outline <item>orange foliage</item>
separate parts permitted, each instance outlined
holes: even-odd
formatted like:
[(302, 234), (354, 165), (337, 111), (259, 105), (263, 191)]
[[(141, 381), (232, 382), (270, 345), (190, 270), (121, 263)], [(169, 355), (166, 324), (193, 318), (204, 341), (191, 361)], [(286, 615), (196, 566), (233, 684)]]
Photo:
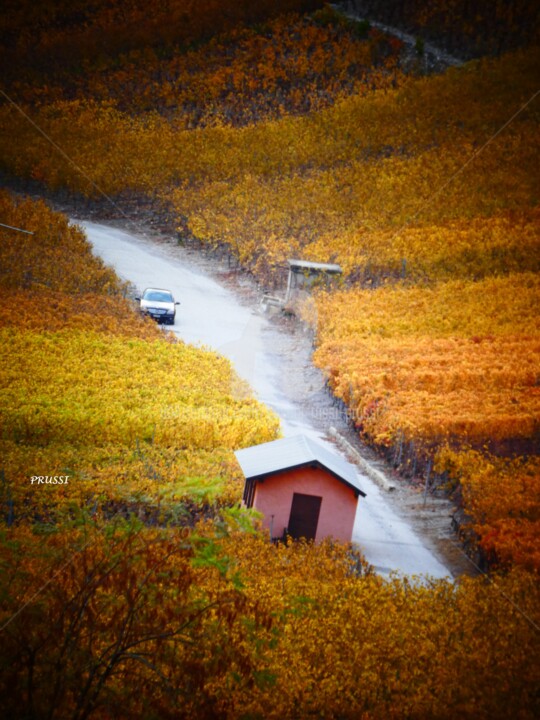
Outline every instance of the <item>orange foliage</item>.
[[(44, 6), (25, 0), (20, 0), (0, 17), (0, 29), (7, 42), (3, 56), (7, 77), (29, 77), (33, 82), (36, 78), (64, 77), (79, 73), (81, 66), (110, 61), (120, 54), (142, 47), (157, 47), (163, 53), (178, 44), (184, 47), (204, 41), (209, 37), (229, 31), (240, 24), (262, 22), (279, 14), (313, 9), (321, 4), (319, 0), (259, 0), (255, 5), (249, 0), (199, 0), (195, 5), (189, 0), (95, 0), (91, 3), (81, 0), (52, 0)], [(12, 68), (19, 72), (10, 73)]]
[(76, 295), (83, 293), (99, 293), (118, 296), (126, 290), (113, 270), (105, 266), (102, 260), (93, 255), (89, 244), (82, 230), (70, 224), (64, 215), (52, 211), (41, 201), (36, 202), (28, 199), (14, 200), (5, 190), (0, 195), (0, 211), (3, 223), (27, 232), (0, 227), (0, 284), (5, 288), (17, 288), (34, 289), (47, 288)]
[(193, 718), (220, 717), (231, 703), (228, 688), (231, 682), (240, 694), (261, 665), (253, 634), (271, 624), (271, 619), (234, 587), (229, 578), (214, 574), (211, 582), (201, 582), (194, 564), (196, 556), (184, 533), (162, 529), (145, 529), (119, 522), (104, 529), (89, 521), (80, 528), (66, 528), (38, 538), (28, 529), (12, 530), (2, 537), (0, 561), (2, 567), (1, 620), (3, 666), (0, 700), (3, 715), (14, 717), (31, 712), (42, 717), (54, 713), (59, 717), (106, 718), (113, 712), (119, 718), (145, 717), (150, 711), (164, 717)]
[[(338, 25), (319, 26), (306, 16), (282, 16), (258, 28), (239, 28), (222, 39), (217, 38), (199, 48), (164, 59), (148, 49), (132, 53), (123, 59), (120, 69), (106, 69), (87, 75), (79, 91), (79, 95), (103, 101), (114, 101), (121, 110), (133, 113), (157, 111), (173, 120), (177, 127), (199, 127), (222, 123), (240, 125), (286, 114), (318, 110), (334, 103), (339, 97), (356, 93), (366, 94), (374, 89), (398, 85), (400, 76), (389, 44), (387, 52), (389, 59), (376, 59), (383, 40), (370, 39), (362, 41), (355, 37), (353, 27)], [(62, 94), (51, 88), (51, 99), (60, 98)], [(30, 96), (36, 98), (36, 90), (32, 88)]]
[(318, 348), (313, 359), (327, 373), (331, 389), (349, 406), (356, 424), (367, 437), (380, 444), (391, 445), (403, 437), (427, 446), (445, 439), (479, 444), (519, 437), (533, 440), (537, 437), (540, 395), (536, 391), (540, 362), (537, 309), (540, 291), (538, 275), (524, 273), (502, 278), (489, 278), (479, 282), (455, 281), (428, 287), (395, 286), (376, 290), (350, 291), (318, 294), (312, 323), (316, 324)]
[[(473, 63), (440, 76), (408, 82), (397, 90), (344, 98), (334, 106), (306, 117), (288, 117), (238, 129), (221, 124), (193, 131), (179, 130), (155, 114), (133, 119), (110, 105), (77, 100), (42, 106), (34, 117), (103, 191), (113, 194), (131, 190), (161, 196), (182, 217), (182, 228), (209, 245), (225, 243), (238, 258), (266, 281), (289, 256), (342, 263), (347, 279), (371, 288), (392, 280), (444, 282), (431, 290), (411, 287), (363, 296), (347, 292), (319, 305), (318, 356), (339, 396), (349, 403), (363, 432), (381, 444), (401, 443), (404, 437), (425, 447), (441, 441), (487, 443), (500, 452), (517, 440), (531, 450), (537, 439), (538, 397), (535, 384), (538, 372), (537, 311), (538, 233), (536, 152), (537, 119), (533, 102), (500, 134), (499, 130), (536, 90), (536, 49), (499, 59)], [(0, 109), (4, 131), (3, 162), (13, 172), (38, 178), (50, 185), (94, 195), (98, 191), (9, 108)], [(24, 283), (24, 267), (8, 243), (6, 261), (19, 268), (15, 285)], [(243, 48), (252, 53), (264, 51), (260, 34), (246, 35)], [(64, 261), (49, 245), (51, 274)], [(291, 64), (298, 76), (309, 69), (301, 56)], [(305, 24), (306, 39), (330, 32)], [(232, 83), (250, 95), (244, 71)], [(209, 91), (223, 81), (217, 74), (208, 84)], [(272, 78), (263, 74), (258, 79), (261, 88)], [(52, 274), (43, 281), (56, 289)], [(93, 278), (85, 291), (94, 291)]]
[(540, 434), (540, 397), (536, 385), (540, 364), (540, 340), (521, 337), (493, 338), (407, 338), (395, 339), (376, 338), (366, 339), (352, 339), (339, 343), (328, 342), (314, 354), (316, 363), (327, 371), (331, 390), (349, 406), (356, 427), (366, 438), (380, 445), (393, 446), (402, 437), (426, 447), (449, 438), (459, 442), (476, 444), (498, 443), (517, 438), (528, 438), (533, 444)]
[(42, 716), (54, 710), (61, 717), (109, 718), (112, 711), (119, 718), (143, 717), (151, 712), (182, 719), (258, 717), (272, 720), (285, 717), (365, 718), (464, 717), (503, 719), (509, 706), (523, 720), (536, 717), (539, 668), (537, 657), (538, 583), (517, 571), (490, 584), (466, 579), (456, 586), (448, 581), (419, 582), (396, 579), (385, 581), (367, 570), (362, 560), (340, 545), (273, 545), (264, 538), (235, 529), (235, 514), (229, 514), (220, 525), (199, 527), (196, 534), (117, 523), (105, 529), (93, 521), (36, 537), (28, 528), (9, 529), (0, 539), (2, 655), (6, 662), (0, 695), (4, 714), (12, 716), (31, 708)]
[(423, 459), (448, 443), (453, 449), (437, 455), (436, 467), (454, 483), (461, 483), (464, 506), (480, 539), (482, 548), (493, 558), (538, 568), (535, 544), (539, 529), (537, 515), (526, 510), (538, 491), (535, 480), (524, 484), (525, 459), (507, 462), (486, 459), (479, 453), (457, 451), (469, 445), (496, 453), (536, 453), (540, 436), (540, 394), (537, 383), (540, 376), (540, 350), (538, 308), (540, 297), (539, 276), (531, 273), (514, 273), (506, 277), (471, 282), (460, 280), (427, 287), (396, 286), (369, 290), (319, 294), (311, 320), (316, 323), (318, 347), (313, 358), (326, 371), (332, 391), (347, 404), (356, 427), (367, 440), (389, 449), (396, 465), (400, 463), (404, 444), (409, 444)]
[(540, 458), (533, 456), (528, 458), (504, 459), (486, 455), (472, 451), (457, 452), (444, 446), (436, 455), (436, 471), (445, 472), (459, 480), (463, 495), (464, 504), (471, 516), (472, 527), (479, 539), (479, 544), (491, 560), (506, 566), (517, 565), (540, 572), (540, 553), (538, 547), (538, 539), (540, 531)]
[(149, 340), (164, 339), (164, 335), (154, 322), (135, 313), (133, 304), (123, 297), (114, 297), (92, 293), (86, 293), (75, 296), (46, 288), (23, 290), (11, 290), (6, 294), (0, 306), (0, 327), (15, 327), (26, 330), (54, 332), (66, 328), (107, 333), (111, 335), (137, 337)]
[[(225, 242), (264, 278), (291, 252), (342, 262), (349, 277), (374, 285), (400, 275), (431, 282), (427, 287), (397, 287), (319, 297), (318, 356), (342, 397), (357, 410), (365, 432), (378, 442), (398, 442), (404, 432), (428, 445), (452, 435), (453, 449), (438, 453), (436, 470), (459, 480), (483, 548), (504, 562), (527, 566), (530, 576), (514, 571), (492, 583), (465, 579), (460, 583), (379, 579), (347, 546), (271, 545), (264, 536), (232, 531), (234, 514), (225, 512), (214, 526), (200, 525), (195, 535), (119, 522), (117, 517), (134, 513), (146, 524), (192, 524), (218, 503), (237, 500), (241, 483), (230, 448), (275, 437), (277, 420), (247, 396), (226, 362), (210, 353), (154, 339), (148, 325), (133, 319), (121, 333), (116, 312), (124, 290), (114, 275), (92, 258), (81, 233), (39, 205), (1, 203), (9, 223), (37, 231), (35, 236), (1, 235), (2, 287), (16, 298), (29, 297), (22, 330), (3, 315), (2, 467), (0, 555), (0, 630), (2, 634), (2, 710), (5, 715), (87, 717), (270, 718), (506, 718), (509, 710), (524, 720), (538, 716), (538, 643), (537, 462), (505, 463), (455, 450), (466, 439), (534, 439), (538, 420), (538, 287), (535, 264), (535, 115), (530, 108), (440, 196), (432, 196), (536, 89), (535, 51), (497, 62), (472, 65), (439, 78), (408, 83), (398, 91), (345, 99), (323, 112), (236, 129), (222, 124), (189, 132), (153, 115), (132, 119), (110, 104), (61, 99), (36, 111), (35, 121), (77, 164), (69, 164), (8, 106), (0, 108), (3, 167), (11, 172), (89, 195), (136, 190), (171, 201), (191, 232), (210, 244)], [(79, 58), (112, 40), (113, 53), (162, 38), (163, 23), (139, 25), (140, 36), (129, 38), (142, 6), (108, 3), (99, 7), (98, 21), (72, 35), (66, 57)], [(269, 110), (268, 97), (280, 79), (270, 44), (261, 44), (259, 34), (246, 35), (244, 50), (266, 56), (249, 78), (240, 59), (230, 63), (236, 73), (203, 72), (198, 79), (210, 100), (224, 83), (258, 99), (233, 108), (245, 121)], [(338, 86), (326, 78), (325, 92), (342, 93), (348, 58), (331, 39), (329, 48), (305, 44), (333, 34), (308, 25), (301, 53), (291, 59), (289, 106), (302, 109), (304, 87), (314, 108), (326, 104), (308, 73), (334, 56), (341, 62)], [(32, 487), (30, 474), (72, 474), (71, 485)], [(46, 313), (48, 328), (38, 333), (31, 312), (42, 296), (59, 314)], [(149, 94), (171, 108), (177, 100), (175, 84), (165, 82)], [(42, 38), (44, 52), (66, 40), (63, 29)], [(209, 2), (200, 29), (223, 7)], [(107, 73), (119, 90), (133, 75)], [(107, 317), (83, 328), (94, 307)], [(454, 272), (464, 280), (443, 283)]]

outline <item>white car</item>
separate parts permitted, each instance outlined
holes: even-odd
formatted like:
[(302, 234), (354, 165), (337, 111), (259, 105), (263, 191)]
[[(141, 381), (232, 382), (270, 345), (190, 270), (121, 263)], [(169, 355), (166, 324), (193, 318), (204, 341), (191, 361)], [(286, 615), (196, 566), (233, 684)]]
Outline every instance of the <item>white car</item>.
[(176, 306), (181, 303), (175, 301), (171, 292), (165, 289), (151, 288), (146, 288), (141, 297), (136, 298), (140, 303), (140, 308), (142, 313), (151, 317), (159, 323), (166, 323), (172, 325), (175, 323)]

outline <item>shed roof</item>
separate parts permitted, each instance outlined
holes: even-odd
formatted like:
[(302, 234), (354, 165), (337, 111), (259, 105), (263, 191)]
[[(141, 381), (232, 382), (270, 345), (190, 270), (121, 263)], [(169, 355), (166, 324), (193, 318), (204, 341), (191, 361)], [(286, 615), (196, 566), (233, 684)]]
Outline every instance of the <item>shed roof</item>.
[(318, 443), (303, 435), (298, 435), (293, 437), (285, 438), (236, 451), (235, 454), (246, 480), (260, 480), (277, 473), (314, 464), (324, 468), (341, 481), (349, 486), (364, 497), (366, 493), (361, 490), (356, 469), (353, 465), (338, 455), (331, 452)]
[(306, 270), (312, 272), (342, 273), (341, 265), (329, 263), (322, 263), (297, 259), (289, 259), (288, 262), (290, 268), (293, 272), (297, 271)]

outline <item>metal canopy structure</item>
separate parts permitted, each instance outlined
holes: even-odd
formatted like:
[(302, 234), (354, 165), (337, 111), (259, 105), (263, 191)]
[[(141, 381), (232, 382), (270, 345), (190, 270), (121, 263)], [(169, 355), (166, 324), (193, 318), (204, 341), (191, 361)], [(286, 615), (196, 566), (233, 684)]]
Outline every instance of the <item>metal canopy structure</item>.
[(291, 298), (293, 287), (293, 279), (296, 286), (298, 276), (312, 279), (317, 276), (325, 275), (329, 275), (333, 276), (342, 274), (342, 269), (340, 265), (331, 263), (322, 263), (298, 259), (288, 259), (288, 276), (286, 293), (284, 299), (269, 295), (265, 295), (262, 300), (263, 304), (276, 306), (281, 308), (285, 307)]
[(289, 270), (295, 273), (303, 273), (307, 271), (310, 274), (317, 274), (321, 273), (334, 274), (341, 274), (342, 270), (341, 266), (337, 264), (315, 262), (296, 259), (288, 259)]
[(289, 270), (287, 287), (284, 304), (289, 301), (293, 285), (293, 277), (300, 275), (311, 277), (325, 274), (328, 275), (337, 275), (342, 273), (342, 269), (338, 264), (325, 263), (321, 263), (296, 259), (288, 259)]

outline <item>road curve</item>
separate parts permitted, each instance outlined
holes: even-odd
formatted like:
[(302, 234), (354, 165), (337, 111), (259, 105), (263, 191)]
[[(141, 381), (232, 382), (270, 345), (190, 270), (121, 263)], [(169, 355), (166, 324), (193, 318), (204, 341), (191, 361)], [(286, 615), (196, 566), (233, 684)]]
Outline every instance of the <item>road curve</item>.
[[(249, 382), (256, 396), (279, 415), (284, 436), (303, 433), (328, 446), (335, 453), (341, 453), (324, 430), (324, 422), (314, 422), (310, 414), (309, 392), (314, 402), (321, 389), (316, 383), (299, 388), (290, 369), (294, 347), (291, 340), (269, 322), (264, 314), (240, 301), (233, 292), (185, 260), (174, 245), (159, 244), (143, 236), (93, 222), (75, 220), (85, 231), (95, 254), (115, 269), (120, 278), (131, 282), (139, 291), (150, 286), (168, 288), (180, 302), (175, 326), (164, 331), (172, 330), (183, 341), (211, 348), (231, 359), (239, 375)], [(366, 497), (359, 502), (353, 537), (368, 561), (383, 575), (393, 572), (409, 576), (452, 577), (451, 572), (436, 555), (434, 551), (390, 505), (388, 496), (366, 475), (359, 470), (359, 475)], [(328, 417), (328, 426), (333, 424)]]

